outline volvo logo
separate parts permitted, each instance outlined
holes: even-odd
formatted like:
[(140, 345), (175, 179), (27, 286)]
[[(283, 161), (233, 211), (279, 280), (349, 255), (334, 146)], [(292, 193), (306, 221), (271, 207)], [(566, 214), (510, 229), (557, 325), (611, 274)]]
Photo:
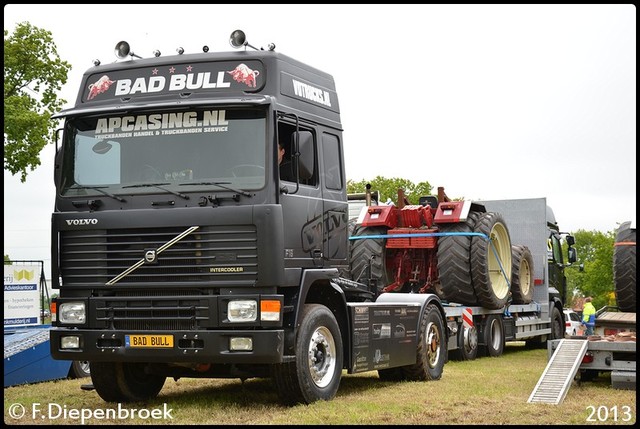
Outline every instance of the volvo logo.
[(67, 225), (71, 226), (71, 225), (75, 226), (86, 225), (94, 225), (98, 223), (98, 219), (92, 218), (94, 219), (70, 219), (66, 220)]
[(152, 264), (157, 263), (157, 253), (155, 249), (149, 249), (151, 250), (146, 250), (144, 256), (145, 263)]

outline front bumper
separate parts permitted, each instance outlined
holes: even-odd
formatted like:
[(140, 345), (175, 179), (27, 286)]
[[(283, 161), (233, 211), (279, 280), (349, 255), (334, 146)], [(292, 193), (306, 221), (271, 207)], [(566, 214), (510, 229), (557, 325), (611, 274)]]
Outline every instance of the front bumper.
[[(174, 362), (193, 362), (247, 364), (269, 364), (283, 362), (284, 336), (284, 329), (258, 330), (172, 331), (126, 331), (90, 330), (59, 328), (52, 328), (50, 332), (51, 356), (57, 360), (67, 360), (149, 362), (165, 363)], [(230, 350), (231, 338), (251, 338), (252, 350)], [(64, 336), (78, 336), (80, 345), (79, 349), (61, 349), (61, 341)], [(133, 338), (149, 338), (148, 344), (141, 346), (134, 344)]]

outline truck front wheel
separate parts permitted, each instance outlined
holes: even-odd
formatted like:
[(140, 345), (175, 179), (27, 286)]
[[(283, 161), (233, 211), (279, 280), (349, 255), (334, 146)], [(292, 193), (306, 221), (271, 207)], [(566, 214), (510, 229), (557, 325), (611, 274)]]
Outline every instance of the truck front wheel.
[(551, 315), (551, 340), (558, 339), (563, 339), (565, 332), (565, 328), (562, 315), (560, 311), (557, 307), (553, 306), (550, 311)]
[(275, 382), (280, 400), (287, 405), (294, 405), (298, 403), (309, 404), (319, 400), (330, 400), (335, 397), (339, 386), (343, 363), (343, 347), (341, 333), (334, 315), (327, 307), (317, 304), (306, 304), (303, 309), (300, 316), (300, 323), (295, 343), (295, 361), (272, 366), (272, 376)]
[(90, 362), (90, 373), (93, 385), (101, 398), (107, 402), (136, 402), (148, 400), (156, 397), (161, 390), (167, 377), (146, 373), (145, 368), (146, 364), (142, 363), (120, 362)]

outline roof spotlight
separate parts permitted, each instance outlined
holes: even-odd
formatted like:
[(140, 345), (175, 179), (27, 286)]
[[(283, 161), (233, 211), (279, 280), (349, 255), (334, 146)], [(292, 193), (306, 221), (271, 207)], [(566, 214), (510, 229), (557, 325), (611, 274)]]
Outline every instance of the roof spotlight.
[(182, 55), (184, 52), (184, 48), (180, 47), (179, 46), (176, 50), (176, 52), (179, 54), (177, 55)]
[(117, 58), (122, 59), (126, 59), (128, 55), (134, 57), (138, 58), (142, 58), (141, 57), (132, 52), (129, 44), (125, 41), (121, 41), (116, 44), (115, 49), (115, 54)]
[(154, 50), (153, 53), (155, 57), (159, 57), (161, 54), (162, 53), (158, 50)]
[(207, 53), (209, 51), (209, 47), (206, 45), (204, 45), (202, 49), (204, 53)]

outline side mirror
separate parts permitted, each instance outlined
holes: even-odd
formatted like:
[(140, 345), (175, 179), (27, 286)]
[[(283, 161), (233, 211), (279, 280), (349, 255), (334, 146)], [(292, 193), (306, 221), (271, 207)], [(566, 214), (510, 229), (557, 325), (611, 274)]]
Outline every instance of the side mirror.
[(298, 168), (300, 179), (307, 180), (313, 176), (314, 170), (314, 153), (313, 136), (310, 131), (300, 131), (293, 134), (294, 146), (296, 139), (298, 139), (299, 145), (298, 150), (299, 154), (298, 163)]
[(567, 241), (568, 246), (573, 246), (575, 244), (575, 240), (574, 236), (570, 235), (568, 235), (565, 237), (566, 243)]
[(577, 252), (575, 248), (571, 247), (568, 250), (568, 262), (571, 263), (571, 264), (576, 262), (577, 260)]

